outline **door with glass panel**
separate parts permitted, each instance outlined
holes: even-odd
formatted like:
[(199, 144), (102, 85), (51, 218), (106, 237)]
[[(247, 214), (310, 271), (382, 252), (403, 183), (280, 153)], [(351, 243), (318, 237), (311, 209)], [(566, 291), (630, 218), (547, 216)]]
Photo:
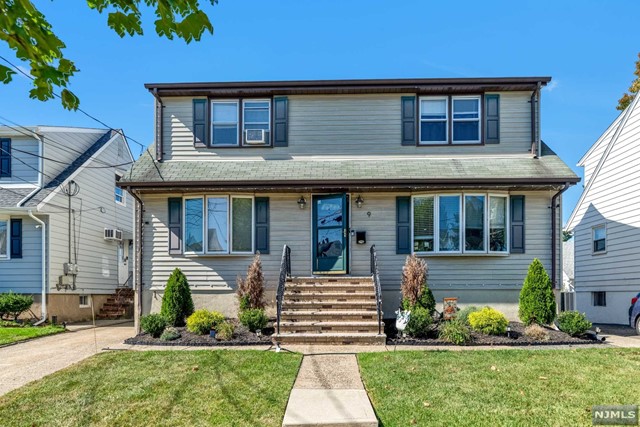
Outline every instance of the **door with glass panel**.
[(346, 274), (348, 270), (348, 207), (346, 194), (313, 196), (313, 210), (312, 215), (313, 227), (313, 274)]

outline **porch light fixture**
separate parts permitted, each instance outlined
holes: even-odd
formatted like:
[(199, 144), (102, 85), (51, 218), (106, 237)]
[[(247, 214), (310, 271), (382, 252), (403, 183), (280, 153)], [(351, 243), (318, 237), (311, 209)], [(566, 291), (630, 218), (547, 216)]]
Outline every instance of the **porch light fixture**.
[(358, 195), (355, 201), (356, 205), (358, 208), (362, 208), (363, 204), (364, 204), (364, 200), (361, 195)]
[(305, 196), (300, 196), (300, 197), (297, 202), (298, 205), (300, 209), (305, 209), (307, 203), (305, 198), (303, 197)]

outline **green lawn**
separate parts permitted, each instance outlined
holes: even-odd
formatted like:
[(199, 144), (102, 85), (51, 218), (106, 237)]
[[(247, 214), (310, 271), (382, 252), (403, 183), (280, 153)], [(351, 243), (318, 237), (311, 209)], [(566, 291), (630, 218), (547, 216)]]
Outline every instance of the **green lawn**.
[(28, 327), (0, 327), (0, 345), (3, 345), (24, 340), (58, 333), (64, 331), (63, 326), (46, 325), (48, 326)]
[(428, 425), (509, 426), (591, 426), (591, 406), (609, 404), (640, 404), (640, 384), (637, 379), (640, 368), (640, 349), (608, 349), (557, 350), (448, 351), (377, 353), (366, 353), (358, 356), (362, 377), (377, 415), (384, 426)]
[(287, 401), (301, 361), (301, 355), (260, 351), (239, 351), (205, 350), (201, 351), (110, 352), (99, 354), (73, 366), (0, 397), (0, 423), (4, 426), (252, 426), (281, 426)]

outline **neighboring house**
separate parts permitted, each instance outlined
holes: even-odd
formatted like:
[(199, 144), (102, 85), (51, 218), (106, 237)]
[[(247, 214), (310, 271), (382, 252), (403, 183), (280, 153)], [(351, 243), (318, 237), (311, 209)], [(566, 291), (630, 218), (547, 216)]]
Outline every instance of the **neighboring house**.
[(254, 253), (261, 252), (271, 305), (279, 279), (283, 245), (291, 247), (291, 274), (328, 287), (329, 277), (339, 284), (367, 276), (371, 287), (370, 246), (376, 245), (385, 317), (392, 318), (399, 303), (402, 266), (411, 252), (426, 258), (429, 266), (428, 282), (439, 302), (445, 297), (459, 297), (459, 304), (491, 305), (516, 318), (519, 292), (530, 262), (538, 257), (560, 287), (561, 224), (558, 206), (561, 191), (580, 180), (539, 138), (540, 90), (551, 78), (523, 78), (300, 81), (267, 82), (146, 84), (156, 99), (156, 138), (153, 156), (143, 155), (119, 183), (143, 203), (139, 225), (141, 258), (138, 281), (143, 285), (142, 312), (158, 311), (166, 280), (174, 268), (181, 268), (188, 278), (196, 304), (236, 315), (236, 275), (245, 273)]
[(563, 242), (562, 253), (562, 261), (563, 265), (562, 274), (562, 284), (561, 293), (560, 310), (563, 311), (575, 310), (575, 290), (574, 259), (574, 243), (575, 241), (572, 237), (570, 240)]
[(577, 310), (585, 312), (591, 321), (601, 323), (628, 324), (628, 311), (632, 299), (640, 290), (640, 247), (637, 243), (640, 238), (640, 218), (637, 213), (640, 208), (640, 97), (636, 97), (631, 105), (623, 111), (581, 159), (577, 166), (584, 166), (584, 190), (565, 228), (574, 233), (575, 247), (575, 285)]
[[(119, 286), (130, 285), (129, 244), (132, 238), (133, 218), (133, 199), (116, 186), (116, 182), (131, 164), (133, 158), (122, 132), (113, 130), (42, 126), (30, 127), (0, 127), (0, 288), (0, 292), (13, 292), (33, 295), (35, 301), (32, 312), (48, 319), (54, 316), (60, 321), (88, 319), (100, 314), (100, 309)], [(69, 198), (64, 191), (72, 189), (71, 210), (69, 214)]]

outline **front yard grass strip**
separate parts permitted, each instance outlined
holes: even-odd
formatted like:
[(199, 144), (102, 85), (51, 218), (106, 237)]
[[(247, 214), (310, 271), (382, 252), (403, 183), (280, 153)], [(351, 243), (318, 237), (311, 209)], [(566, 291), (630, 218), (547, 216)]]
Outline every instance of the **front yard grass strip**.
[(8, 426), (159, 426), (281, 426), (289, 394), (298, 371), (302, 356), (297, 354), (254, 351), (207, 350), (203, 351), (177, 351), (115, 352), (101, 353), (69, 368), (63, 370), (0, 397), (0, 424)]
[(363, 380), (377, 415), (383, 426), (418, 425), (493, 426), (591, 426), (591, 405), (640, 404), (640, 391), (637, 374), (640, 370), (640, 349), (600, 349), (551, 350), (444, 351), (376, 353), (359, 354), (358, 359)]
[(63, 332), (65, 330), (62, 326), (52, 325), (48, 325), (46, 326), (39, 326), (35, 327), (31, 326), (21, 327), (0, 327), (0, 346), (10, 344), (16, 342)]

